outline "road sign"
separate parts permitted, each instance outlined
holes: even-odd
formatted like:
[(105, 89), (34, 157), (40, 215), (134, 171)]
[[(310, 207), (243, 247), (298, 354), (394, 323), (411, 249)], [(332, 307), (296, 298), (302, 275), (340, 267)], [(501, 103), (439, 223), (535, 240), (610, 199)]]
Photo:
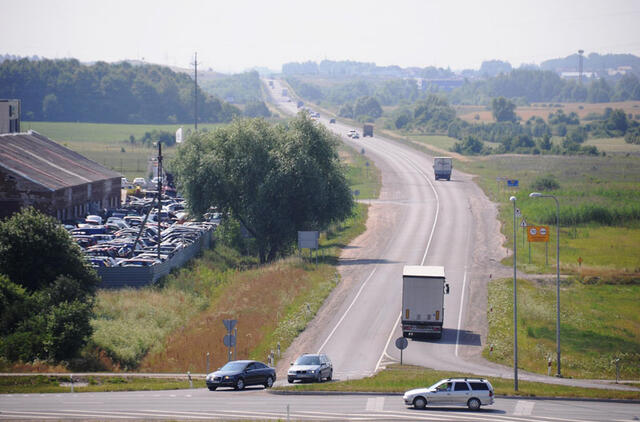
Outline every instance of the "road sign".
[(356, 197), (360, 195), (360, 191), (356, 189), (355, 191), (354, 189), (354, 194)]
[(549, 242), (549, 230), (548, 226), (529, 226), (527, 230), (527, 240), (530, 242)]
[(521, 215), (521, 210), (518, 208), (516, 208), (515, 213), (516, 217), (521, 217), (522, 213)]
[(507, 186), (510, 187), (519, 187), (519, 180), (513, 179), (509, 179), (511, 180), (507, 180)]
[(237, 323), (237, 320), (233, 319), (224, 319), (223, 322), (224, 326), (226, 327), (229, 332), (231, 332)]
[(395, 344), (398, 349), (401, 350), (405, 349), (408, 345), (408, 341), (407, 339), (403, 337), (400, 337), (396, 339)]
[(528, 225), (525, 219), (523, 218), (520, 224), (520, 227), (524, 228), (528, 226)]
[(225, 346), (230, 347), (234, 347), (236, 344), (236, 336), (227, 334), (223, 338), (223, 342)]
[(298, 231), (298, 249), (318, 249), (319, 241), (319, 231)]

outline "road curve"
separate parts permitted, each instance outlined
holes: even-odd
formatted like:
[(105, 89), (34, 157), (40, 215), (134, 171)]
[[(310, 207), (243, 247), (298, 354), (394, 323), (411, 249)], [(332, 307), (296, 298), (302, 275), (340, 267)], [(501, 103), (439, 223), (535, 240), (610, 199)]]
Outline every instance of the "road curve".
[[(318, 120), (346, 142), (372, 160), (382, 173), (382, 187), (379, 199), (371, 201), (366, 232), (352, 242), (341, 255), (338, 267), (342, 281), (325, 302), (316, 317), (287, 350), (277, 369), (280, 380), (285, 379), (288, 363), (301, 353), (324, 352), (333, 360), (336, 379), (356, 378), (371, 375), (387, 364), (400, 361), (400, 352), (395, 347), (394, 340), (402, 335), (400, 324), (402, 266), (407, 265), (443, 265), (451, 293), (445, 297), (443, 339), (431, 341), (409, 341), (409, 346), (403, 353), (403, 362), (440, 370), (513, 379), (513, 369), (487, 361), (480, 356), (486, 337), (487, 285), (492, 277), (509, 277), (513, 272), (499, 263), (506, 254), (495, 207), (472, 180), (473, 176), (454, 170), (450, 181), (434, 181), (431, 157), (405, 145), (379, 135), (353, 140), (344, 135), (353, 127), (340, 123), (330, 124), (326, 114)], [(615, 385), (589, 380), (562, 379), (524, 372), (519, 370), (519, 379), (597, 388), (633, 389), (627, 386)], [(281, 95), (283, 86), (280, 81), (274, 79), (274, 88), (268, 88), (273, 103), (282, 111), (291, 115), (298, 112), (295, 101)]]

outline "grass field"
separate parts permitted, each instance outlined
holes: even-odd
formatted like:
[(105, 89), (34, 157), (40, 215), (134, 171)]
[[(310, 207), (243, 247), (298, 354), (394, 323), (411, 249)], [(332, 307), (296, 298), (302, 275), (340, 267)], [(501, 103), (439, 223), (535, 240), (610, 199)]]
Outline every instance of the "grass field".
[[(476, 180), (487, 194), (491, 200), (500, 204), (500, 218), (503, 223), (503, 231), (507, 238), (507, 246), (512, 249), (512, 206), (508, 200), (511, 195), (517, 196), (517, 205), (528, 224), (545, 224), (550, 226), (549, 267), (545, 262), (544, 244), (532, 245), (531, 264), (529, 266), (528, 245), (523, 249), (521, 228), (517, 232), (517, 239), (520, 250), (517, 262), (529, 271), (553, 273), (555, 266), (555, 202), (551, 199), (527, 197), (530, 192), (540, 190), (536, 183), (541, 176), (553, 176), (559, 182), (559, 189), (546, 192), (557, 196), (560, 206), (561, 272), (575, 274), (600, 274), (605, 277), (617, 274), (640, 278), (640, 239), (640, 168), (637, 157), (616, 156), (596, 157), (561, 156), (490, 156), (468, 162), (455, 164), (460, 168), (477, 175)], [(520, 188), (516, 190), (506, 188), (505, 183), (496, 181), (498, 177), (519, 180)], [(579, 256), (583, 260), (582, 265), (577, 265)]]
[[(373, 376), (367, 378), (326, 383), (300, 384), (293, 386), (279, 387), (275, 390), (310, 391), (355, 391), (395, 393), (403, 393), (408, 390), (415, 388), (427, 387), (444, 378), (469, 376), (469, 374), (440, 371), (414, 366), (395, 364), (379, 372)], [(519, 380), (519, 388), (517, 392), (513, 390), (513, 380), (501, 378), (485, 377), (490, 381), (497, 395), (539, 396), (544, 397), (565, 397), (627, 399), (640, 399), (640, 391), (630, 391), (606, 390), (572, 387), (554, 384), (537, 383)]]
[[(78, 393), (83, 392), (132, 391), (185, 389), (190, 387), (189, 381), (185, 379), (129, 377), (124, 376), (108, 377), (99, 376), (79, 377), (74, 377), (74, 392)], [(70, 376), (46, 376), (40, 375), (38, 376), (0, 377), (0, 394), (18, 394), (71, 393)], [(203, 386), (203, 380), (195, 380), (193, 384), (195, 388)]]
[[(640, 315), (637, 311), (640, 297), (640, 284), (621, 285), (601, 284), (583, 284), (574, 280), (561, 283), (561, 330), (562, 372), (565, 377), (604, 379), (616, 379), (614, 359), (621, 359), (620, 379), (640, 380)], [(535, 281), (518, 279), (518, 366), (532, 372), (547, 373), (547, 358), (552, 358), (554, 374), (556, 370), (556, 348), (555, 311), (556, 291), (555, 278)], [(489, 285), (489, 308), (488, 317), (490, 329), (487, 344), (494, 347), (492, 354), (486, 348), (483, 355), (490, 360), (513, 366), (513, 279), (491, 281)]]
[[(622, 109), (628, 114), (632, 114), (632, 116), (640, 115), (640, 101), (627, 101), (623, 102), (597, 103), (556, 103), (534, 104), (530, 106), (518, 106), (515, 113), (522, 118), (522, 121), (526, 121), (532, 117), (542, 117), (546, 122), (549, 114), (561, 109), (566, 114), (574, 112), (578, 115), (581, 120), (592, 113), (599, 114), (603, 114), (606, 108), (618, 109)], [(494, 120), (490, 107), (486, 106), (454, 106), (458, 117), (469, 122), (493, 122)], [(477, 120), (476, 115), (479, 117)]]

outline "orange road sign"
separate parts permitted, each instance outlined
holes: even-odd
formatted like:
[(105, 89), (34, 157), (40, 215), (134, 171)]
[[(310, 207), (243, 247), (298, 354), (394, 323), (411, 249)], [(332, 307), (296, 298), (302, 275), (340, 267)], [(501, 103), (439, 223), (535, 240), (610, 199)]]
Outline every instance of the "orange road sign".
[(549, 242), (549, 226), (527, 226), (527, 240), (530, 242)]

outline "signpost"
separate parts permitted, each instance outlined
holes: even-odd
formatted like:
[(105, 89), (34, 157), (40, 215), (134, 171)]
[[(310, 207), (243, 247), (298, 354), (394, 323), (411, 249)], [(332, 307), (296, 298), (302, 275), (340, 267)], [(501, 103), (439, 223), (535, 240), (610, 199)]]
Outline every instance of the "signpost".
[[(529, 243), (529, 250), (531, 250), (531, 242), (545, 242), (545, 250), (546, 254), (545, 261), (548, 266), (548, 253), (549, 231), (549, 226), (527, 226), (527, 239)], [(531, 257), (528, 261), (531, 262)]]
[(234, 319), (223, 319), (223, 323), (228, 332), (228, 334), (223, 337), (223, 344), (228, 347), (228, 361), (231, 361), (231, 348), (236, 346), (237, 330), (236, 327), (235, 335), (231, 334), (238, 321)]
[(511, 179), (507, 180), (507, 186), (510, 187), (518, 188), (519, 186), (519, 180), (515, 179)]
[(408, 345), (408, 341), (405, 337), (400, 337), (396, 339), (395, 343), (396, 347), (400, 350), (400, 355), (401, 361), (400, 363), (402, 366), (403, 362), (403, 349), (405, 349)]
[(310, 258), (312, 255), (312, 250), (315, 249), (316, 251), (316, 263), (317, 265), (317, 260), (319, 244), (319, 231), (298, 231), (298, 248), (301, 250), (305, 248), (310, 249)]

